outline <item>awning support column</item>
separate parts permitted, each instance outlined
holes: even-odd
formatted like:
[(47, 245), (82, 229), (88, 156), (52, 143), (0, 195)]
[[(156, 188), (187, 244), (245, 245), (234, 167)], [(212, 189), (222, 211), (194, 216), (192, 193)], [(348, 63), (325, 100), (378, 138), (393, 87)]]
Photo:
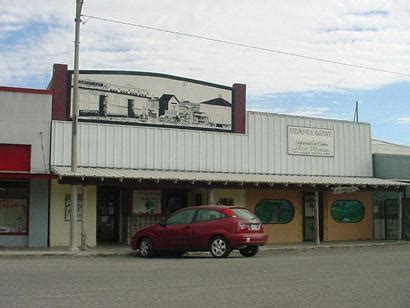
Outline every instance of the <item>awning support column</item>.
[(398, 209), (398, 240), (402, 240), (402, 220), (403, 202), (403, 195), (404, 195), (403, 191), (401, 191), (399, 192)]
[(77, 239), (77, 186), (75, 185), (71, 185), (71, 200), (70, 211), (71, 215), (70, 220), (70, 250), (72, 251), (76, 251), (78, 250)]
[(320, 228), (319, 209), (319, 192), (317, 191), (316, 190), (314, 194), (315, 200), (315, 235), (316, 245), (319, 246), (320, 244)]
[(208, 204), (213, 205), (214, 203), (214, 194), (213, 189), (209, 189), (208, 192)]
[(83, 185), (82, 188), (83, 195), (82, 206), (82, 212), (81, 231), (81, 249), (86, 251), (87, 247), (87, 215), (88, 195), (88, 190), (86, 185)]

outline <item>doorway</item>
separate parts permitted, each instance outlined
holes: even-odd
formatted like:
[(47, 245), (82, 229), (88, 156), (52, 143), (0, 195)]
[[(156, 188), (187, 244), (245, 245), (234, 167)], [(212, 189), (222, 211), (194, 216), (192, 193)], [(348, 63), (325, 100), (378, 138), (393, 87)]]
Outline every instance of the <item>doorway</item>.
[(410, 199), (406, 199), (408, 198), (404, 199), (403, 200), (403, 239), (406, 240), (410, 240)]
[[(316, 241), (315, 222), (315, 196), (313, 192), (308, 193), (303, 193), (302, 208), (303, 206), (303, 241)], [(323, 239), (323, 194), (319, 191), (319, 224), (320, 226), (319, 231), (319, 235), (321, 242)]]
[(172, 190), (168, 191), (164, 191), (163, 198), (163, 207), (162, 212), (167, 216), (172, 213), (179, 209), (187, 206), (188, 204), (187, 191), (183, 190)]
[(384, 201), (385, 219), (385, 239), (390, 240), (396, 239), (398, 238), (399, 226), (399, 211), (398, 200), (396, 199), (387, 199)]
[(97, 210), (97, 243), (103, 243), (107, 244), (119, 242), (119, 217), (120, 195), (120, 190), (112, 190), (102, 189), (98, 191)]

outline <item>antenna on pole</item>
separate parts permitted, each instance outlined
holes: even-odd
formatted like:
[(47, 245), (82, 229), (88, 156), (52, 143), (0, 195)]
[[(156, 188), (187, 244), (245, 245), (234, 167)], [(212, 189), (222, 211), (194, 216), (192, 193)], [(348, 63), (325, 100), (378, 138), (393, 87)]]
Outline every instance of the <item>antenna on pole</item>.
[(353, 121), (354, 122), (359, 122), (359, 112), (358, 105), (358, 101), (356, 101), (355, 108), (354, 116)]

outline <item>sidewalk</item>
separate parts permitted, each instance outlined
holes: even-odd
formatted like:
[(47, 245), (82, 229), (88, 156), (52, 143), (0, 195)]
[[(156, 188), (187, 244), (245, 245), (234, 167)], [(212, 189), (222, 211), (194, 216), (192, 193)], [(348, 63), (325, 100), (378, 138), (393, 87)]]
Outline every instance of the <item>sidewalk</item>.
[[(98, 256), (133, 256), (136, 252), (131, 250), (128, 246), (124, 245), (98, 245), (100, 246), (88, 248), (86, 251), (72, 251), (65, 247), (37, 248), (22, 248), (0, 247), (0, 257), (14, 257), (37, 256), (81, 256), (85, 257)], [(272, 244), (261, 247), (259, 251), (300, 251), (316, 249), (345, 248), (367, 247), (378, 246), (401, 245), (406, 245), (410, 244), (410, 241), (386, 240), (373, 240), (371, 241), (347, 241), (323, 242), (320, 246), (316, 246), (313, 242), (305, 243), (277, 244)]]

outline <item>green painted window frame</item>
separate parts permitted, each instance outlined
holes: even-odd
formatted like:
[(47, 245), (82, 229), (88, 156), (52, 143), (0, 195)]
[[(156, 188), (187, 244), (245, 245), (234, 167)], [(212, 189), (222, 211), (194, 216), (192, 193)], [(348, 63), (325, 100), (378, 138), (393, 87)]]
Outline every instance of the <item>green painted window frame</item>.
[[(348, 200), (342, 199), (344, 200), (337, 200), (332, 204), (331, 211), (331, 216), (334, 221), (338, 223), (359, 223), (364, 219), (365, 215), (365, 208), (362, 202), (358, 200)], [(349, 218), (347, 214), (351, 214), (352, 210), (347, 208), (348, 204), (346, 205), (345, 203), (355, 204), (359, 206), (361, 208), (354, 211), (360, 211), (360, 218), (358, 219), (353, 220), (353, 218)], [(343, 206), (345, 207), (343, 214), (343, 209), (338, 211), (342, 211), (340, 213), (336, 213), (338, 207), (340, 207)]]
[[(293, 205), (289, 200), (283, 199), (263, 199), (258, 201), (255, 207), (255, 215), (260, 219), (263, 224), (287, 224), (291, 222), (294, 218), (295, 214), (295, 209)], [(284, 207), (288, 207), (287, 211), (291, 211), (287, 215), (283, 213)], [(281, 222), (281, 216), (288, 218)], [(262, 213), (261, 207), (266, 207)], [(272, 217), (268, 218), (269, 214)], [(274, 211), (276, 211), (276, 216), (274, 212)]]

